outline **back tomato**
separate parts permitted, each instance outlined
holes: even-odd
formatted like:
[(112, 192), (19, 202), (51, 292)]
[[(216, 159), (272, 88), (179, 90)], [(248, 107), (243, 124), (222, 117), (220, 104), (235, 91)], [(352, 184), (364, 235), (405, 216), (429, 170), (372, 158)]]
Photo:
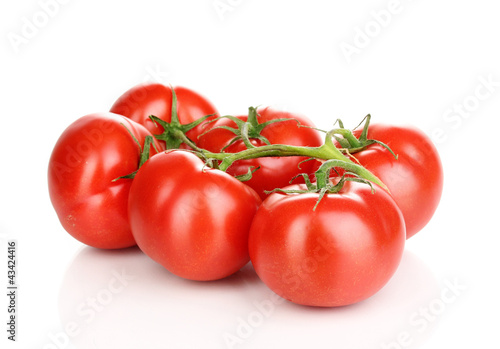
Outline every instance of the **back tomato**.
[[(48, 182), (50, 198), (60, 221), (67, 232), (83, 243), (97, 248), (114, 249), (136, 245), (128, 222), (127, 203), (132, 179), (112, 180), (132, 173), (138, 168), (141, 149), (130, 133), (143, 145), (147, 135), (152, 136), (144, 127), (125, 117), (110, 113), (95, 113), (80, 118), (70, 125), (62, 134), (55, 145), (49, 162), (48, 175)], [(155, 154), (155, 149), (151, 147), (151, 154)]]
[[(171, 88), (161, 84), (155, 83), (146, 83), (135, 86), (127, 91), (115, 102), (111, 108), (111, 112), (125, 116), (144, 126), (154, 135), (161, 134), (164, 129), (148, 118), (151, 114), (167, 122), (171, 122), (172, 94)], [(177, 98), (177, 111), (180, 124), (188, 124), (204, 116), (217, 113), (216, 109), (211, 102), (196, 92), (187, 88), (178, 86), (174, 88)], [(196, 141), (198, 135), (205, 131), (203, 125), (199, 125), (186, 133), (191, 140)], [(215, 115), (207, 120), (215, 118)], [(165, 144), (162, 140), (161, 144)]]
[[(264, 283), (277, 294), (294, 303), (311, 306), (330, 307), (349, 305), (363, 300), (373, 295), (387, 283), (399, 265), (405, 245), (405, 229), (402, 214), (390, 195), (378, 186), (372, 195), (370, 185), (347, 181), (339, 193), (325, 195), (313, 212), (319, 193), (295, 194), (272, 193), (261, 205), (254, 219), (249, 236), (249, 251), (251, 260), (256, 272)], [(305, 185), (295, 185), (285, 188), (305, 190)]]
[[(292, 178), (301, 173), (312, 173), (316, 162), (310, 161), (298, 164), (308, 158), (295, 156), (293, 157), (264, 157), (255, 159), (235, 161), (226, 172), (234, 176), (246, 174), (250, 167), (256, 168), (260, 166), (260, 169), (255, 172), (250, 180), (244, 183), (253, 188), (263, 200), (268, 196), (265, 191), (270, 191), (276, 188), (281, 188), (289, 185)], [(263, 109), (259, 109), (257, 117), (259, 123), (264, 123), (271, 120), (282, 118), (289, 118), (294, 120), (284, 121), (273, 123), (265, 127), (261, 133), (271, 144), (282, 144), (300, 146), (318, 147), (322, 145), (322, 139), (318, 132), (310, 127), (315, 127), (310, 120), (303, 116), (276, 110), (268, 107)], [(223, 118), (214, 123), (211, 131), (201, 136), (198, 141), (198, 146), (212, 152), (221, 152), (224, 147), (228, 146), (224, 151), (228, 153), (235, 153), (247, 149), (245, 145), (241, 140), (229, 145), (234, 136), (232, 132), (225, 129), (212, 129), (221, 126), (236, 127), (235, 123), (231, 119)], [(260, 140), (250, 139), (255, 146), (262, 146), (267, 144)], [(237, 116), (241, 120), (246, 121), (248, 116)], [(301, 125), (307, 127), (299, 127), (297, 120)]]
[[(430, 220), (438, 206), (443, 188), (443, 170), (440, 158), (437, 150), (428, 136), (416, 128), (381, 124), (370, 124), (368, 131), (368, 138), (378, 140), (388, 145), (398, 157), (397, 159), (381, 145), (374, 144), (362, 151), (354, 154), (355, 158), (365, 167), (381, 179), (383, 183), (387, 185), (392, 195), (402, 212), (405, 220), (407, 238), (411, 237), (421, 230)], [(358, 130), (353, 133), (358, 136), (362, 130)]]
[(174, 274), (187, 279), (196, 280), (217, 280), (235, 273), (249, 261), (248, 250), (248, 233), (255, 213), (261, 201), (257, 194), (250, 188), (226, 173), (206, 167), (197, 156), (187, 151), (175, 150), (155, 155), (140, 168), (133, 182), (129, 198), (129, 214), (132, 231), (138, 245), (144, 253)]

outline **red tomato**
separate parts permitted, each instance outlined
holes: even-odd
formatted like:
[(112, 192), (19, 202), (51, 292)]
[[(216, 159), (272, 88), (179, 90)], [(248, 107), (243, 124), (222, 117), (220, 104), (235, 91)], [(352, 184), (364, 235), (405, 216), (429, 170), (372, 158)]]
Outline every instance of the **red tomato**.
[(145, 163), (138, 172), (132, 185), (129, 198), (129, 214), (132, 231), (138, 245), (143, 252), (171, 272), (183, 278), (195, 280), (214, 280), (223, 278), (236, 272), (249, 261), (248, 250), (248, 233), (254, 215), (261, 201), (257, 194), (250, 188), (226, 173), (206, 167), (198, 157), (181, 149), (158, 154)]
[[(147, 83), (138, 85), (128, 90), (115, 102), (110, 111), (117, 114), (123, 115), (146, 127), (152, 134), (157, 135), (163, 133), (163, 128), (149, 119), (149, 115), (154, 115), (167, 122), (171, 122), (172, 94), (171, 88), (157, 83)], [(178, 118), (181, 124), (188, 124), (204, 116), (212, 114), (218, 114), (216, 108), (204, 97), (192, 90), (179, 86), (174, 88), (177, 98), (177, 108)], [(196, 141), (199, 134), (205, 131), (203, 125), (199, 125), (186, 133), (191, 140)], [(207, 120), (215, 118), (215, 115)]]
[[(267, 157), (248, 160), (241, 160), (234, 162), (226, 172), (234, 176), (245, 174), (250, 167), (260, 167), (246, 184), (254, 189), (264, 200), (267, 196), (264, 191), (287, 186), (292, 178), (300, 173), (311, 173), (315, 164), (313, 160), (301, 164), (299, 169), (299, 163), (307, 159), (306, 157)], [(282, 118), (291, 118), (296, 120), (276, 122), (265, 127), (261, 133), (271, 144), (281, 144), (316, 147), (322, 145), (322, 139), (318, 132), (312, 128), (298, 127), (297, 120), (301, 125), (311, 127), (315, 126), (306, 117), (286, 112), (277, 111), (269, 108), (258, 109), (258, 123), (264, 123), (270, 120)], [(223, 148), (227, 146), (234, 137), (233, 133), (225, 129), (214, 129), (199, 138), (198, 146), (212, 152), (221, 152)], [(223, 150), (228, 153), (234, 153), (247, 149), (244, 143), (240, 140)], [(235, 123), (228, 119), (221, 119), (214, 124), (212, 128), (223, 126), (236, 127)], [(256, 146), (265, 145), (264, 141), (253, 139), (252, 143)], [(246, 121), (248, 116), (238, 116), (239, 119)]]
[[(61, 135), (54, 148), (49, 162), (48, 175), (49, 194), (53, 205), (61, 223), (66, 231), (79, 241), (94, 247), (108, 249), (122, 248), (136, 245), (128, 223), (127, 203), (132, 179), (122, 179), (112, 182), (116, 178), (127, 175), (137, 170), (141, 149), (129, 132), (133, 134), (142, 146), (147, 135), (151, 135), (144, 127), (127, 118), (111, 113), (95, 113), (80, 118), (70, 125)], [(151, 146), (151, 153), (154, 155), (155, 151)]]
[[(255, 270), (263, 282), (277, 294), (290, 301), (304, 305), (328, 307), (348, 305), (361, 301), (373, 295), (387, 283), (397, 269), (401, 259), (405, 242), (405, 231), (403, 217), (394, 201), (387, 192), (378, 187), (372, 195), (370, 185), (348, 181), (339, 193), (325, 195), (313, 212), (313, 208), (317, 202), (319, 194), (290, 194), (274, 193), (263, 202), (254, 218), (249, 237), (249, 254)], [(287, 189), (306, 189), (304, 184), (287, 187)]]
[[(388, 145), (398, 157), (397, 161), (384, 147), (377, 144), (371, 145), (364, 150), (354, 155), (361, 164), (381, 179), (383, 183), (387, 185), (392, 195), (402, 212), (405, 220), (407, 239), (421, 230), (431, 219), (439, 203), (443, 187), (443, 170), (439, 155), (431, 140), (421, 131), (415, 128), (380, 124), (370, 124), (368, 131), (368, 138), (378, 140)], [(362, 130), (357, 130), (354, 134), (358, 136)]]

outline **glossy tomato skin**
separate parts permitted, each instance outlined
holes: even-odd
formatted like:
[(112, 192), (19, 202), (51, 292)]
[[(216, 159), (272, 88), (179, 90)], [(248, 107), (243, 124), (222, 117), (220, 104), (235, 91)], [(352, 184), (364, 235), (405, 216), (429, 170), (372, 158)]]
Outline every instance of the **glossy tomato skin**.
[[(314, 161), (303, 162), (299, 167), (299, 163), (307, 159), (306, 157), (266, 157), (256, 159), (235, 161), (226, 172), (234, 176), (248, 173), (249, 166), (255, 168), (260, 167), (245, 184), (252, 187), (264, 200), (268, 195), (264, 192), (289, 185), (292, 178), (300, 173), (311, 173), (315, 165)], [(291, 118), (296, 120), (277, 122), (265, 127), (261, 134), (268, 139), (271, 144), (282, 144), (315, 147), (322, 145), (322, 139), (318, 131), (305, 127), (299, 127), (297, 121), (304, 126), (314, 127), (311, 121), (303, 116), (275, 110), (269, 107), (258, 110), (258, 119), (260, 124), (271, 120), (281, 118)], [(234, 137), (233, 133), (224, 129), (214, 129), (199, 138), (198, 145), (212, 152), (221, 152), (224, 147), (228, 145)], [(224, 150), (228, 153), (234, 153), (247, 149), (243, 141), (237, 141)], [(235, 123), (228, 119), (220, 119), (212, 127), (225, 126), (235, 127)], [(262, 141), (253, 139), (252, 143), (256, 146), (266, 145)], [(239, 119), (246, 121), (248, 116), (238, 116)]]
[[(71, 124), (61, 135), (54, 148), (49, 161), (48, 176), (48, 187), (51, 200), (60, 221), (65, 230), (79, 241), (90, 246), (106, 249), (116, 249), (136, 245), (128, 222), (127, 203), (132, 179), (113, 180), (121, 176), (125, 176), (137, 170), (141, 150), (128, 131), (130, 131), (143, 146), (146, 135), (151, 135), (144, 127), (122, 116), (110, 113), (94, 113), (80, 118)], [(151, 154), (156, 151), (151, 146)]]
[(192, 153), (180, 150), (174, 150), (153, 156), (138, 172), (131, 189), (129, 200), (129, 216), (133, 234), (141, 250), (172, 273), (187, 279), (204, 281), (221, 279), (236, 272), (249, 261), (248, 250), (248, 233), (254, 214), (262, 201), (253, 190), (226, 173), (205, 167), (202, 161)]
[[(354, 155), (362, 165), (379, 177), (388, 187), (392, 195), (402, 212), (405, 220), (407, 238), (411, 237), (421, 230), (430, 220), (438, 206), (441, 197), (443, 186), (443, 170), (441, 161), (437, 150), (428, 136), (418, 129), (413, 127), (378, 124), (371, 124), (368, 131), (368, 138), (381, 141), (388, 145), (398, 156), (397, 160), (386, 150), (382, 146), (375, 144)], [(354, 134), (357, 135), (362, 131), (358, 131)]]
[[(378, 187), (373, 195), (368, 185), (359, 183), (350, 182), (337, 194), (326, 194), (313, 212), (319, 194), (291, 194), (273, 193), (261, 205), (254, 219), (249, 236), (249, 254), (254, 267), (261, 280), (278, 295), (292, 302), (303, 305), (325, 307), (343, 306), (359, 302), (373, 295), (387, 283), (397, 269), (401, 259), (405, 242), (405, 229), (402, 214), (388, 193)], [(304, 185), (293, 185), (287, 189), (305, 189)]]
[[(161, 84), (155, 83), (144, 83), (136, 86), (130, 89), (117, 99), (111, 108), (111, 112), (125, 116), (146, 127), (154, 135), (163, 133), (163, 128), (149, 119), (149, 115), (154, 115), (167, 122), (171, 122), (172, 94), (171, 88)], [(181, 124), (188, 124), (206, 115), (217, 114), (215, 106), (206, 98), (194, 91), (184, 87), (178, 86), (174, 88), (177, 98), (177, 111), (179, 120)], [(186, 133), (193, 142), (197, 139), (198, 135), (205, 131), (203, 125), (199, 125)], [(216, 118), (215, 116), (208, 119)]]

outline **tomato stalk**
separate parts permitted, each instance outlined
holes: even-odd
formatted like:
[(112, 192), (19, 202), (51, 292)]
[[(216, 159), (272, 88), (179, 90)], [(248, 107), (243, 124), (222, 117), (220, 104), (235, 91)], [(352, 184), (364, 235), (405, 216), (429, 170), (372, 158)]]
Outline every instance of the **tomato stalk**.
[[(235, 136), (220, 153), (214, 153), (198, 147), (193, 141), (186, 136), (186, 132), (205, 121), (211, 114), (201, 118), (187, 125), (181, 125), (178, 118), (177, 109), (177, 96), (172, 87), (172, 98), (171, 123), (166, 122), (151, 114), (150, 119), (162, 126), (165, 130), (162, 134), (155, 136), (158, 140), (165, 140), (168, 149), (176, 149), (183, 143), (191, 147), (198, 156), (206, 161), (209, 166), (225, 171), (236, 161), (266, 157), (277, 157), (300, 156), (322, 160), (334, 160), (335, 167), (341, 167), (353, 173), (361, 178), (377, 184), (388, 191), (386, 185), (377, 177), (365, 168), (355, 163), (345, 155), (359, 150), (378, 141), (367, 139), (367, 131), (370, 120), (370, 114), (365, 119), (365, 127), (361, 136), (358, 140), (350, 130), (344, 128), (341, 120), (339, 120), (339, 128), (327, 131), (324, 144), (318, 147), (295, 146), (283, 144), (271, 144), (261, 133), (263, 129), (272, 123), (292, 120), (296, 119), (283, 118), (275, 119), (260, 124), (257, 117), (257, 108), (250, 106), (247, 122), (232, 116), (222, 116), (208, 122), (214, 122), (222, 118), (228, 118), (236, 124), (236, 128), (225, 126), (217, 126), (199, 136), (218, 128), (222, 128), (232, 132)], [(225, 153), (224, 149), (241, 139), (248, 149), (235, 153)], [(249, 139), (259, 139), (267, 145), (256, 147)], [(248, 173), (240, 177), (243, 180), (248, 180), (255, 171), (250, 169)], [(338, 149), (334, 143), (335, 138), (343, 148)], [(337, 136), (341, 134), (342, 138)]]
[(387, 191), (389, 190), (384, 183), (367, 169), (355, 163), (347, 157), (338, 149), (335, 146), (332, 139), (334, 130), (327, 132), (325, 139), (325, 143), (319, 147), (310, 147), (276, 144), (257, 147), (252, 148), (235, 153), (214, 153), (201, 149), (198, 150), (202, 158), (220, 160), (221, 162), (218, 167), (220, 170), (225, 171), (236, 161), (241, 160), (245, 160), (263, 157), (305, 156), (306, 157), (324, 160), (330, 160), (329, 164), (343, 168), (359, 176), (359, 177), (377, 184)]

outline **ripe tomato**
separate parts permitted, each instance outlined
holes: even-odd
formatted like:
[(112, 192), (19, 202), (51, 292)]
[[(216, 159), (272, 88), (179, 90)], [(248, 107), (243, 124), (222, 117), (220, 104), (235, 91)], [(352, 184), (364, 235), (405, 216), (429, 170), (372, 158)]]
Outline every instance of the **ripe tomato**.
[(174, 150), (155, 155), (139, 169), (132, 185), (129, 198), (129, 214), (132, 231), (138, 245), (143, 252), (171, 272), (184, 278), (195, 280), (214, 280), (226, 277), (237, 271), (249, 261), (248, 250), (248, 233), (254, 215), (261, 201), (258, 195), (250, 188), (226, 173), (206, 167), (196, 155), (182, 150)]
[[(405, 243), (405, 229), (402, 214), (394, 201), (388, 193), (378, 187), (373, 195), (367, 183), (347, 182), (339, 193), (325, 195), (314, 210), (319, 194), (315, 193), (299, 194), (272, 193), (261, 205), (254, 219), (249, 236), (249, 249), (250, 257), (256, 272), (264, 283), (280, 296), (293, 302), (304, 305), (328, 307), (348, 305), (361, 301), (373, 295), (389, 281), (400, 263)], [(287, 187), (287, 189), (305, 189), (305, 185), (301, 184)]]
[[(264, 191), (287, 186), (292, 178), (300, 173), (311, 173), (315, 165), (314, 161), (303, 162), (299, 167), (299, 163), (308, 158), (302, 157), (264, 157), (250, 160), (240, 160), (233, 163), (226, 172), (234, 176), (242, 175), (248, 172), (250, 167), (256, 168), (260, 166), (260, 169), (255, 172), (250, 180), (244, 183), (256, 190), (263, 200), (268, 196)], [(280, 118), (290, 118), (295, 120), (284, 121), (273, 123), (265, 127), (261, 133), (271, 144), (285, 144), (289, 145), (317, 147), (322, 144), (322, 139), (317, 130), (305, 127), (299, 127), (297, 121), (302, 125), (311, 127), (315, 126), (306, 117), (286, 112), (278, 111), (268, 107), (258, 110), (257, 120), (261, 123)], [(232, 132), (225, 129), (213, 129), (216, 127), (223, 126), (236, 127), (234, 122), (226, 118), (218, 120), (213, 126), (212, 130), (199, 138), (198, 146), (212, 152), (221, 152), (224, 147), (228, 146), (224, 151), (228, 153), (234, 153), (247, 149), (245, 145), (241, 140), (229, 145), (234, 136)], [(266, 145), (262, 140), (251, 139), (252, 144), (256, 146)], [(248, 116), (238, 116), (239, 119), (246, 121)]]
[[(397, 161), (383, 146), (376, 144), (372, 145), (354, 155), (359, 162), (378, 177), (386, 184), (403, 214), (406, 225), (407, 239), (414, 235), (424, 227), (431, 219), (439, 203), (443, 187), (443, 169), (439, 155), (431, 140), (421, 131), (415, 128), (380, 124), (370, 124), (368, 131), (368, 137), (382, 142), (388, 145), (398, 157)], [(358, 130), (353, 133), (358, 136), (362, 130)]]
[[(144, 127), (127, 118), (111, 113), (95, 113), (80, 118), (70, 125), (61, 135), (54, 148), (49, 162), (48, 175), (48, 182), (50, 198), (60, 221), (65, 230), (75, 238), (83, 243), (97, 248), (112, 249), (128, 247), (135, 244), (128, 222), (127, 205), (128, 195), (132, 180), (128, 179), (113, 180), (121, 176), (125, 176), (137, 170), (141, 149), (129, 132), (130, 131), (142, 146), (147, 135), (152, 136)], [(151, 147), (150, 151), (153, 155), (156, 151)]]
[[(163, 133), (163, 128), (149, 119), (149, 115), (154, 115), (167, 122), (171, 122), (172, 94), (171, 88), (161, 84), (155, 83), (148, 83), (135, 86), (124, 93), (113, 105), (110, 111), (117, 114), (123, 115), (146, 127), (152, 134), (157, 135)], [(212, 114), (217, 114), (217, 111), (210, 101), (194, 91), (187, 88), (178, 86), (174, 88), (177, 98), (177, 110), (178, 118), (181, 124), (188, 124), (204, 116)], [(191, 140), (195, 141), (204, 130), (203, 125), (199, 125), (186, 133)], [(215, 118), (215, 115), (207, 120)]]

